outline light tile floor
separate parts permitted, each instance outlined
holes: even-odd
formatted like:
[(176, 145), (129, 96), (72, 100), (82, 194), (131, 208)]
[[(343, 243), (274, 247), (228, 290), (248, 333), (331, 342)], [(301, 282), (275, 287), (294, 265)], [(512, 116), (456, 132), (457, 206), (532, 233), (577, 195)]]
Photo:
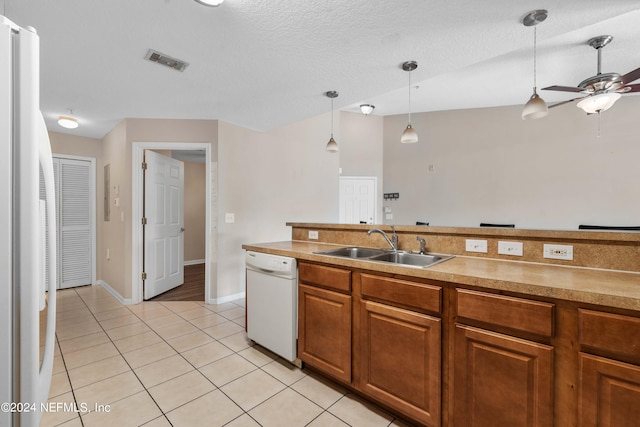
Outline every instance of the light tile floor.
[(201, 426), (271, 426), (284, 427), (307, 426), (327, 427), (334, 426), (407, 426), (390, 414), (314, 374), (297, 368), (270, 352), (252, 343), (244, 333), (245, 309), (243, 300), (216, 305), (193, 302), (148, 302), (124, 307), (100, 286), (90, 286), (58, 291), (58, 301), (54, 373), (48, 401), (76, 409), (45, 413), (41, 426), (89, 427), (100, 426), (196, 427)]

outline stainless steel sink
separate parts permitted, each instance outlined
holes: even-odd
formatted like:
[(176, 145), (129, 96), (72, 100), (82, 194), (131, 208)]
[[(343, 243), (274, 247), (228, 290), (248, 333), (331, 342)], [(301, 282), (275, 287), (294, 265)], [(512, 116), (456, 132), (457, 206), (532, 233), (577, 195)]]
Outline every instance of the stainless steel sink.
[(443, 262), (454, 257), (450, 255), (434, 254), (431, 253), (423, 254), (374, 248), (358, 247), (346, 247), (313, 252), (317, 254), (358, 259), (372, 261), (424, 268)]
[(353, 258), (367, 258), (388, 253), (388, 250), (374, 248), (356, 247), (346, 247), (344, 248), (340, 248), (314, 252), (316, 254), (344, 257)]
[(426, 267), (434, 265), (452, 258), (454, 256), (435, 254), (417, 254), (406, 252), (390, 252), (383, 254), (370, 257), (369, 260), (420, 267)]

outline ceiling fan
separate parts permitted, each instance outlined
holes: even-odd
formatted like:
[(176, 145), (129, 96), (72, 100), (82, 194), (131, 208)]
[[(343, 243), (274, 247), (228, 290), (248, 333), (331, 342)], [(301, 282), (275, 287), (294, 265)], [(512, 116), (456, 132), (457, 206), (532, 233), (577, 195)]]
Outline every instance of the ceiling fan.
[(581, 108), (588, 114), (600, 113), (608, 109), (620, 98), (622, 94), (634, 92), (640, 92), (640, 84), (635, 84), (631, 85), (630, 83), (640, 78), (640, 67), (622, 76), (617, 73), (601, 73), (601, 50), (613, 40), (613, 36), (608, 35), (593, 37), (586, 43), (597, 50), (597, 74), (584, 80), (576, 87), (570, 86), (550, 86), (542, 89), (549, 90), (578, 93), (585, 95), (565, 101), (549, 106), (551, 108), (569, 103), (578, 100), (577, 107)]

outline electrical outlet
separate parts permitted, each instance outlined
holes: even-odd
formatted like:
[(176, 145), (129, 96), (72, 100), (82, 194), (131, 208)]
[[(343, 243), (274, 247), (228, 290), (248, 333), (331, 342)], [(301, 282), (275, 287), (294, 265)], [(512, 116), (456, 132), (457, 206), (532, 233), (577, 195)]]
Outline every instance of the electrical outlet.
[(308, 238), (311, 239), (317, 240), (319, 238), (318, 235), (318, 231), (309, 231), (308, 234)]
[(477, 240), (467, 239), (466, 242), (466, 251), (469, 252), (487, 253), (488, 249), (487, 240)]
[(498, 241), (498, 254), (510, 255), (515, 256), (523, 256), (523, 242), (518, 242)]
[(573, 260), (573, 247), (574, 246), (570, 245), (543, 244), (543, 258), (566, 260)]
[(225, 216), (225, 223), (234, 223), (235, 221), (235, 217), (234, 213), (226, 213)]

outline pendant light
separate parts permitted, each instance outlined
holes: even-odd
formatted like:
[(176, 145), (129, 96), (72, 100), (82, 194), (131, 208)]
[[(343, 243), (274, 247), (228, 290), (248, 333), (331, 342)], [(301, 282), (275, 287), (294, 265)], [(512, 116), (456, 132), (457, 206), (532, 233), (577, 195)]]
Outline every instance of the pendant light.
[(414, 143), (418, 142), (418, 137), (417, 132), (413, 128), (411, 124), (411, 71), (415, 70), (418, 65), (416, 61), (407, 61), (402, 64), (402, 70), (409, 72), (409, 113), (408, 117), (409, 119), (408, 124), (401, 137), (401, 143)]
[(537, 71), (536, 67), (537, 31), (537, 25), (542, 22), (547, 18), (548, 14), (546, 10), (534, 10), (526, 15), (523, 19), (523, 25), (527, 27), (534, 26), (534, 46), (533, 55), (534, 59), (533, 64), (534, 64), (533, 93), (529, 100), (524, 107), (521, 114), (522, 120), (531, 119), (536, 119), (544, 117), (548, 114), (548, 107), (545, 101), (537, 95), (536, 76)]
[(333, 108), (333, 100), (339, 96), (338, 91), (328, 91), (324, 94), (331, 99), (331, 136), (326, 146), (326, 151), (334, 153), (339, 151), (338, 145), (333, 136), (333, 117), (334, 113)]

